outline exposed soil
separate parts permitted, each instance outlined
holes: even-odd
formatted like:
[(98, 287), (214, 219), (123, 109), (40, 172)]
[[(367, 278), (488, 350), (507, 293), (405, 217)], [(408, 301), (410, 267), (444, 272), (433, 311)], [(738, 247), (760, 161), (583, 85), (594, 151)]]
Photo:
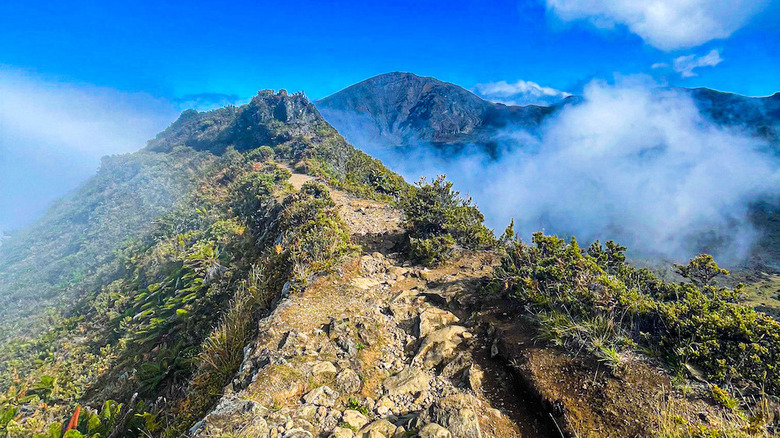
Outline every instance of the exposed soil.
[[(333, 188), (330, 194), (339, 208), (339, 214), (362, 251), (342, 263), (333, 274), (318, 277), (300, 293), (292, 294), (261, 322), (258, 339), (252, 344), (249, 356), (270, 351), (270, 364), (261, 369), (247, 389), (236, 388), (239, 396), (276, 410), (293, 419), (303, 408), (301, 397), (319, 385), (337, 385), (332, 374), (312, 374), (312, 366), (326, 362), (337, 370), (352, 369), (361, 376), (361, 388), (354, 396), (367, 405), (370, 416), (397, 420), (410, 413), (427, 419), (425, 411), (455, 394), (466, 394), (478, 419), (480, 437), (556, 438), (561, 437), (650, 437), (671, 423), (673, 417), (692, 425), (716, 425), (725, 417), (722, 410), (702, 400), (703, 385), (693, 385), (693, 396), (674, 388), (664, 368), (641, 357), (626, 357), (615, 373), (584, 355), (575, 357), (538, 340), (534, 324), (500, 297), (485, 297), (481, 285), (490, 277), (499, 257), (489, 252), (462, 252), (458, 257), (432, 270), (413, 265), (398, 252), (403, 245), (402, 214), (395, 208), (383, 203), (358, 198)], [(430, 370), (431, 388), (415, 397), (432, 396), (428, 402), (413, 401), (382, 410), (384, 380), (414, 365), (414, 357), (423, 340), (417, 327), (425, 309), (438, 309), (441, 313), (454, 315), (469, 334), (447, 361)], [(334, 344), (333, 321), (358, 330), (369, 329), (370, 337), (360, 334), (361, 348), (355, 355), (346, 357)], [(297, 190), (313, 177), (294, 173), (290, 182)], [(329, 408), (317, 413), (323, 418), (342, 415), (338, 409)], [(344, 406), (349, 399), (343, 393), (334, 406)], [(476, 387), (470, 377), (472, 372), (481, 376)]]

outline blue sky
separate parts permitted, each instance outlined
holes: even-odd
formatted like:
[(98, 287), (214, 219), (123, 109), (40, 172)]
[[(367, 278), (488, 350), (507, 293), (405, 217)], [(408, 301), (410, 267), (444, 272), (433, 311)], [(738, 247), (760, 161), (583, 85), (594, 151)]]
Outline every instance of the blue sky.
[(780, 0), (653, 0), (651, 9), (634, 0), (430, 1), (187, 1), (32, 1), (4, 0), (0, 6), (0, 230), (19, 227), (40, 214), (45, 206), (95, 172), (101, 155), (133, 151), (172, 121), (185, 105), (248, 100), (260, 88), (303, 90), (311, 99), (321, 98), (364, 78), (391, 71), (408, 71), (453, 82), (493, 98), (515, 103), (512, 93), (531, 88), (578, 93), (593, 78), (611, 80), (617, 76), (646, 74), (661, 84), (708, 87), (749, 95), (767, 95), (780, 90)]
[(590, 78), (643, 72), (653, 74), (652, 64), (671, 62), (675, 57), (719, 50), (724, 61), (714, 68), (700, 69), (697, 76), (685, 79), (673, 74), (665, 76), (671, 83), (684, 86), (707, 86), (754, 96), (777, 92), (780, 73), (780, 6), (770, 4), (727, 38), (676, 50), (660, 50), (618, 24), (614, 30), (599, 29), (585, 21), (564, 21), (541, 1), (340, 1), (248, 1), (212, 2), (195, 0), (186, 2), (132, 1), (118, 2), (50, 1), (44, 2), (5, 0), (0, 15), (0, 64), (72, 81), (172, 98), (190, 94), (209, 92), (250, 96), (259, 88), (305, 90), (310, 97), (319, 98), (371, 75), (398, 70), (433, 76), (469, 87), (483, 82), (529, 80), (542, 85), (575, 92)]

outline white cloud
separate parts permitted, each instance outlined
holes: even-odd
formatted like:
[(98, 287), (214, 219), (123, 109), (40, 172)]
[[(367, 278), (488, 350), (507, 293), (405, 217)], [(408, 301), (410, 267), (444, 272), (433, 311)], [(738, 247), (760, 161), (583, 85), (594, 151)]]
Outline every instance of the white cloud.
[(503, 103), (509, 105), (527, 105), (531, 104), (546, 105), (556, 103), (572, 94), (549, 87), (544, 87), (534, 82), (519, 80), (511, 84), (504, 81), (480, 84), (476, 85), (474, 91), (483, 98), (496, 102)]
[(566, 106), (555, 116), (547, 120), (538, 133), (512, 128), (496, 140), (502, 152), (497, 160), (475, 147), (457, 155), (438, 153), (424, 146), (402, 150), (386, 147), (380, 138), (367, 139), (359, 132), (343, 132), (352, 142), (376, 156), (409, 179), (445, 173), (458, 189), (471, 195), (487, 218), (488, 224), (500, 232), (514, 217), (517, 230), (525, 240), (535, 231), (541, 230), (567, 237), (575, 234), (583, 244), (596, 239), (614, 239), (627, 245), (634, 256), (670, 258), (679, 262), (701, 251), (711, 252), (722, 262), (735, 263), (745, 256), (757, 237), (757, 232), (750, 222), (750, 202), (780, 193), (780, 164), (765, 150), (767, 145), (761, 140), (712, 124), (700, 112), (691, 97), (675, 90), (661, 90), (646, 77), (620, 78), (615, 86), (596, 80), (584, 88), (583, 103)]
[(718, 51), (714, 49), (707, 54), (702, 56), (691, 55), (681, 56), (675, 59), (673, 63), (673, 68), (676, 72), (680, 73), (683, 78), (692, 77), (698, 75), (692, 71), (700, 67), (705, 67), (709, 66), (714, 67), (723, 61)]
[(131, 93), (83, 84), (75, 84), (32, 76), (17, 70), (0, 67), (0, 229), (12, 229), (20, 227), (41, 213), (47, 204), (71, 190), (95, 172), (102, 156), (137, 150), (175, 118), (179, 112), (172, 103), (143, 93)]
[(655, 63), (650, 67), (653, 69), (658, 69), (667, 68), (670, 66), (666, 63)]
[(547, 9), (564, 21), (586, 19), (599, 28), (611, 28), (618, 24), (625, 25), (632, 32), (644, 39), (646, 43), (663, 50), (671, 50), (694, 47), (715, 39), (726, 38), (747, 23), (749, 19), (762, 10), (770, 0), (733, 0), (729, 1), (695, 0), (546, 0)]

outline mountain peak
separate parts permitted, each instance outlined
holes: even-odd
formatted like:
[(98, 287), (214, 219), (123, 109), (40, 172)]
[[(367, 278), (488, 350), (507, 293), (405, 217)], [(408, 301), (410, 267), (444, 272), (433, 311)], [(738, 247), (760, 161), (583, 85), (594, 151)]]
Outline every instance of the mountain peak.
[(495, 130), (511, 124), (534, 126), (547, 114), (554, 110), (550, 108), (530, 106), (526, 107), (509, 106), (490, 102), (457, 85), (430, 78), (403, 72), (391, 72), (364, 80), (316, 102), (317, 107), (325, 118), (352, 142), (359, 143), (356, 136), (389, 142), (395, 146), (410, 147), (422, 142), (442, 147), (464, 145), (468, 143), (481, 144), (489, 148)]
[(259, 145), (271, 145), (286, 141), (295, 136), (311, 134), (314, 124), (324, 120), (317, 109), (302, 92), (289, 94), (285, 89), (275, 93), (273, 90), (262, 90), (247, 104), (240, 107), (229, 106), (206, 112), (188, 110), (182, 113), (178, 120), (149, 143), (147, 149), (155, 151), (169, 151), (178, 146), (186, 146), (194, 149), (218, 152), (232, 145), (240, 150), (255, 147)]

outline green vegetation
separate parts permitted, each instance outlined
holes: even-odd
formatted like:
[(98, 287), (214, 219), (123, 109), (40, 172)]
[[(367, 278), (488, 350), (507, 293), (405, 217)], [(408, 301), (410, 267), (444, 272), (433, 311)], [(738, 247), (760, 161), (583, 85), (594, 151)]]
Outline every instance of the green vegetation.
[(492, 232), (483, 225), (484, 217), (469, 199), (462, 198), (457, 191), (452, 190), (452, 183), (445, 180), (445, 176), (439, 176), (429, 184), (423, 178), (418, 182), (416, 187), (408, 191), (400, 203), (404, 213), (405, 225), (409, 238), (409, 246), (410, 256), (423, 265), (430, 266), (439, 264), (451, 257), (457, 247), (472, 249), (486, 248), (495, 242)]
[[(83, 240), (97, 232), (99, 237), (75, 250), (53, 249), (46, 256), (56, 264), (79, 257), (95, 257), (88, 265), (79, 264), (78, 276), (65, 265), (49, 289), (57, 301), (58, 312), (40, 313), (39, 335), (10, 337), (0, 350), (0, 433), (25, 437), (59, 435), (78, 404), (85, 405), (77, 427), (66, 436), (106, 437), (114, 431), (121, 436), (179, 436), (213, 405), (242, 362), (244, 348), (253, 337), (257, 321), (283, 293), (300, 291), (314, 276), (331, 270), (342, 256), (355, 250), (325, 185), (308, 182), (297, 192), (286, 182), (292, 173), (273, 162), (278, 159), (311, 166), (311, 171), (348, 190), (391, 199), (406, 183), (381, 165), (348, 145), (300, 95), (262, 93), (243, 108), (227, 108), (207, 113), (188, 112), (136, 156), (158, 163), (140, 168), (134, 177), (102, 176), (85, 185), (81, 192), (95, 194), (98, 207), (80, 209), (101, 220), (97, 223), (89, 222), (64, 237)], [(42, 223), (74, 224), (76, 214), (60, 205)], [(21, 270), (34, 271), (27, 259), (9, 257), (0, 275), (15, 275)], [(174, 189), (163, 183), (182, 174), (189, 178)], [(112, 213), (94, 216), (107, 201)], [(146, 195), (157, 189), (162, 200), (156, 203)], [(98, 406), (113, 405), (111, 419)], [(145, 202), (156, 209), (150, 210), (133, 207)], [(157, 181), (147, 176), (153, 170), (159, 173)], [(104, 177), (109, 187), (97, 184)], [(302, 112), (288, 107), (300, 104)], [(105, 231), (127, 227), (112, 234)], [(134, 160), (132, 155), (117, 160)], [(31, 239), (43, 238), (31, 232)]]
[(176, 201), (190, 191), (196, 183), (198, 172), (213, 159), (186, 148), (178, 148), (167, 154), (144, 152), (104, 158), (99, 172), (75, 192), (54, 204), (42, 219), (29, 228), (4, 241), (0, 254), (0, 308), (4, 309), (0, 323), (0, 345), (13, 336), (46, 326), (49, 317), (57, 317), (61, 309), (85, 290), (97, 287), (101, 284), (101, 268), (111, 262), (127, 240), (145, 231), (153, 220), (170, 211)]
[(530, 310), (529, 316), (537, 322), (542, 337), (572, 351), (587, 351), (614, 370), (619, 370), (621, 355), (630, 350), (643, 352), (663, 359), (677, 373), (683, 373), (687, 364), (704, 370), (707, 378), (714, 382), (728, 382), (738, 379), (750, 380), (774, 396), (780, 394), (780, 369), (777, 365), (780, 348), (780, 323), (737, 302), (741, 290), (715, 286), (713, 279), (726, 273), (707, 255), (697, 256), (686, 265), (677, 267), (679, 274), (690, 281), (674, 283), (661, 281), (646, 269), (638, 269), (625, 263), (624, 248), (612, 242), (603, 246), (597, 241), (586, 251), (582, 250), (575, 239), (567, 242), (557, 237), (535, 233), (532, 246), (512, 239), (489, 287), (493, 291), (499, 291)]

